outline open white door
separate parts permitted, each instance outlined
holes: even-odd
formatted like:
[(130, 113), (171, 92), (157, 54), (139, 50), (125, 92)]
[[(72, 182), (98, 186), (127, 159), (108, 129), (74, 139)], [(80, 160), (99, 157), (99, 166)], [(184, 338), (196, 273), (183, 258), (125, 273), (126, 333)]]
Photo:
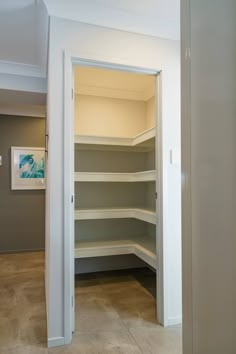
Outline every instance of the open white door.
[(70, 56), (64, 55), (64, 96), (65, 100), (68, 104), (64, 104), (64, 182), (64, 274), (65, 283), (64, 286), (64, 322), (65, 344), (71, 343), (72, 338), (72, 334), (74, 330), (74, 185), (73, 181), (74, 167), (74, 72)]

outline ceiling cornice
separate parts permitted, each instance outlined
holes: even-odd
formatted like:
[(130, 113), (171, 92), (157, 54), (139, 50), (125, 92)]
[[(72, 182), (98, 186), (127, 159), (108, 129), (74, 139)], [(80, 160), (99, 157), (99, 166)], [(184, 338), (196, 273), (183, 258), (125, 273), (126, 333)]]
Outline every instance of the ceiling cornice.
[(43, 68), (38, 65), (27, 64), (14, 62), (10, 61), (1, 61), (0, 59), (0, 73), (15, 75), (28, 76), (36, 77), (41, 78), (46, 78), (46, 74), (44, 68)]
[(40, 93), (45, 94), (47, 91), (47, 82), (46, 78), (34, 77), (30, 76), (14, 75), (10, 74), (0, 73), (0, 89), (12, 90), (30, 92)]

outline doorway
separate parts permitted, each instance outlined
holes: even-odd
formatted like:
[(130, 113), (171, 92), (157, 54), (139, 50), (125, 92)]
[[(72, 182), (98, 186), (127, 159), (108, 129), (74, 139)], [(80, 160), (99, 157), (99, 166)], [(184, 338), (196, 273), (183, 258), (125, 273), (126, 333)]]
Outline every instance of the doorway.
[[(158, 154), (156, 153), (157, 111), (156, 87), (157, 75), (94, 67), (76, 66), (74, 70), (74, 182), (75, 227), (74, 232), (75, 245), (74, 249), (75, 265), (75, 273), (97, 272), (101, 270), (127, 269), (149, 267), (156, 275), (157, 265), (157, 248), (159, 234), (157, 230), (157, 214), (160, 218), (157, 179)], [(153, 314), (153, 318), (158, 318), (159, 314), (156, 309)], [(80, 294), (75, 300), (79, 305)], [(140, 310), (141, 304), (137, 303), (136, 308)], [(76, 318), (81, 316), (76, 310)], [(80, 289), (79, 283), (76, 290)], [(100, 288), (105, 288), (103, 283)]]
[[(65, 233), (67, 241), (65, 248), (65, 262), (70, 265), (69, 276), (67, 278), (65, 290), (69, 295), (65, 297), (65, 316), (70, 324), (70, 328), (67, 333), (69, 338), (71, 338), (71, 333), (74, 329), (74, 258), (80, 258), (79, 263), (86, 258), (94, 258), (98, 259), (98, 255), (104, 259), (109, 256), (114, 256), (121, 255), (115, 253), (109, 254), (104, 249), (111, 246), (104, 243), (104, 247), (97, 249), (96, 239), (91, 241), (95, 242), (92, 247), (84, 248), (74, 247), (74, 241), (75, 233), (74, 231), (75, 219), (80, 223), (79, 231), (84, 230), (85, 239), (81, 240), (86, 244), (86, 237), (90, 232), (85, 229), (91, 227), (92, 223), (95, 230), (104, 230), (103, 224), (105, 219), (111, 219), (113, 223), (123, 218), (126, 223), (128, 219), (137, 219), (142, 224), (150, 223), (149, 230), (155, 224), (157, 232), (150, 231), (156, 237), (155, 252), (158, 248), (158, 256), (156, 259), (158, 271), (157, 284), (158, 319), (161, 324), (166, 325), (164, 316), (165, 308), (164, 309), (163, 258), (162, 217), (162, 143), (161, 100), (161, 72), (117, 65), (113, 64), (75, 59), (65, 56), (65, 102), (64, 111), (65, 117), (71, 117), (71, 120), (65, 119), (64, 123), (65, 143), (65, 170), (70, 172), (65, 175), (65, 214)], [(149, 128), (144, 134), (149, 134), (147, 140), (154, 140), (155, 148), (157, 152), (154, 166), (158, 166), (155, 178), (156, 189), (154, 186), (154, 192), (156, 200), (155, 205), (158, 211), (158, 222), (156, 222), (156, 214), (144, 213), (136, 208), (126, 208), (130, 214), (123, 215), (124, 210), (109, 210), (103, 205), (99, 205), (99, 211), (93, 209), (90, 205), (86, 205), (89, 200), (93, 203), (96, 198), (90, 197), (86, 199), (84, 187), (80, 192), (80, 202), (84, 199), (85, 203), (81, 208), (74, 213), (74, 208), (77, 203), (76, 192), (78, 181), (78, 186), (87, 183), (87, 190), (94, 193), (100, 193), (103, 187), (103, 195), (112, 195), (105, 191), (104, 176), (100, 176), (103, 171), (95, 171), (90, 167), (97, 164), (100, 168), (105, 163), (98, 157), (103, 155), (103, 161), (113, 160), (104, 146), (111, 146), (128, 145), (132, 146), (135, 134), (131, 135), (125, 137), (126, 142), (120, 144), (119, 136), (115, 135), (111, 136), (112, 140), (104, 143), (104, 139), (110, 136), (101, 131), (102, 126), (108, 129), (107, 124), (97, 125), (100, 135), (89, 132), (89, 127), (94, 126), (90, 124), (87, 118), (76, 128), (84, 130), (83, 134), (74, 134), (74, 125), (78, 123), (73, 121), (75, 109), (74, 104), (75, 100), (76, 88), (75, 74), (77, 66), (87, 70), (113, 71), (117, 73), (127, 73), (131, 74), (151, 76), (156, 78), (155, 82), (156, 86), (154, 95), (157, 109), (156, 110), (155, 120), (158, 119), (158, 129), (152, 137), (153, 131), (150, 133)], [(92, 165), (86, 166), (85, 170), (75, 171), (74, 157), (76, 153), (85, 156), (79, 160), (89, 161), (93, 161)], [(147, 262), (147, 259), (143, 259), (142, 252), (138, 251), (133, 244), (123, 245), (123, 254), (139, 252), (138, 256), (142, 261)], [(91, 96), (96, 96), (96, 100), (100, 95), (94, 93), (97, 89), (96, 85), (85, 84), (83, 88), (87, 93), (80, 96), (88, 96), (88, 91), (94, 91)], [(90, 101), (90, 99), (83, 97), (81, 101), (80, 109), (88, 113), (88, 110), (93, 109), (91, 103), (85, 108), (85, 101)], [(137, 134), (138, 143), (142, 143), (146, 144), (146, 139), (142, 140), (142, 133), (140, 132), (141, 138), (139, 142), (139, 134)], [(115, 152), (116, 156), (125, 152), (123, 152), (116, 148)], [(108, 176), (107, 173), (114, 173), (108, 170), (105, 177), (109, 179), (114, 177)], [(110, 229), (117, 230), (115, 224), (109, 226)], [(119, 181), (106, 180), (106, 182), (113, 184)], [(82, 267), (81, 264), (75, 267), (81, 272)], [(79, 74), (80, 78), (84, 77), (82, 70)], [(153, 192), (153, 187), (149, 187), (149, 193)], [(94, 172), (99, 180), (94, 180)], [(91, 158), (97, 148), (96, 156)], [(95, 266), (95, 271), (99, 270), (98, 266)], [(147, 266), (154, 268), (152, 263)], [(108, 218), (107, 212), (112, 213)], [(102, 188), (98, 187), (99, 181)], [(177, 324), (174, 319), (172, 324)], [(143, 178), (154, 178), (149, 176)], [(131, 179), (133, 176), (126, 176)], [(96, 199), (101, 201), (101, 197)], [(93, 182), (95, 185), (91, 188)]]

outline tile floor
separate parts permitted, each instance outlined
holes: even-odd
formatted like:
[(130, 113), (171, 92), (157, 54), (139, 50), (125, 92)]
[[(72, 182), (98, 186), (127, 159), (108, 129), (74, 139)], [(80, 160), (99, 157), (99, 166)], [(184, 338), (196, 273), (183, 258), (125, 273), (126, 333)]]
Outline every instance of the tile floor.
[(46, 348), (46, 323), (44, 281), (44, 253), (35, 252), (35, 253), (0, 255), (0, 354), (137, 354), (181, 354), (181, 327), (176, 327), (164, 329), (156, 323), (154, 293), (155, 295), (155, 280), (151, 271), (144, 269), (137, 271), (118, 271), (76, 276), (75, 284), (76, 300), (75, 332), (72, 343), (68, 346), (49, 349)]

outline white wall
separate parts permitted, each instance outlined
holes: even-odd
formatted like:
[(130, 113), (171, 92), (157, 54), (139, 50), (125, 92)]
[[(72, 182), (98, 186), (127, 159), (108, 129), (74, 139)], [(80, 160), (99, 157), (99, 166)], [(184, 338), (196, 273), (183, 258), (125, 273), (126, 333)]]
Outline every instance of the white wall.
[(175, 39), (179, 39), (180, 22), (179, 15), (180, 11), (179, 10), (180, 4), (179, 0), (150, 0), (146, 1), (124, 0), (74, 0), (70, 0), (70, 6), (68, 6), (68, 0), (43, 0), (47, 4), (49, 15), (92, 24), (122, 30), (154, 36), (160, 36), (164, 38)]
[[(191, 273), (186, 273), (184, 297), (184, 354), (231, 354), (236, 353), (236, 259), (235, 255), (236, 245), (236, 196), (235, 192), (236, 172), (236, 31), (236, 2), (232, 0), (219, 1), (203, 0), (182, 1), (183, 11), (182, 35), (183, 45), (182, 59), (183, 85), (182, 97), (183, 109), (183, 163), (187, 192), (190, 183), (192, 187), (192, 193), (189, 205), (186, 204), (186, 189), (183, 195), (185, 200), (183, 214), (185, 223), (183, 237), (188, 247), (184, 246), (184, 264), (192, 252), (192, 263), (187, 264)], [(185, 57), (187, 47), (191, 48), (191, 59)], [(187, 225), (188, 219), (192, 219), (192, 225)], [(192, 327), (192, 340), (188, 329)], [(192, 159), (189, 166), (188, 158)], [(190, 238), (192, 231), (192, 246)]]
[(47, 197), (49, 218), (47, 218), (47, 277), (48, 295), (47, 299), (48, 319), (48, 334), (51, 344), (56, 342), (63, 343), (64, 332), (63, 323), (63, 203), (63, 56), (63, 49), (75, 52), (80, 57), (162, 70), (163, 120), (163, 155), (164, 165), (163, 172), (164, 194), (164, 277), (166, 299), (165, 304), (165, 324), (181, 321), (181, 257), (180, 253), (181, 243), (180, 208), (180, 166), (173, 166), (169, 164), (169, 149), (180, 147), (180, 63), (179, 42), (159, 39), (70, 21), (52, 17), (50, 24), (50, 36), (48, 82), (48, 120), (49, 138), (48, 183)]

